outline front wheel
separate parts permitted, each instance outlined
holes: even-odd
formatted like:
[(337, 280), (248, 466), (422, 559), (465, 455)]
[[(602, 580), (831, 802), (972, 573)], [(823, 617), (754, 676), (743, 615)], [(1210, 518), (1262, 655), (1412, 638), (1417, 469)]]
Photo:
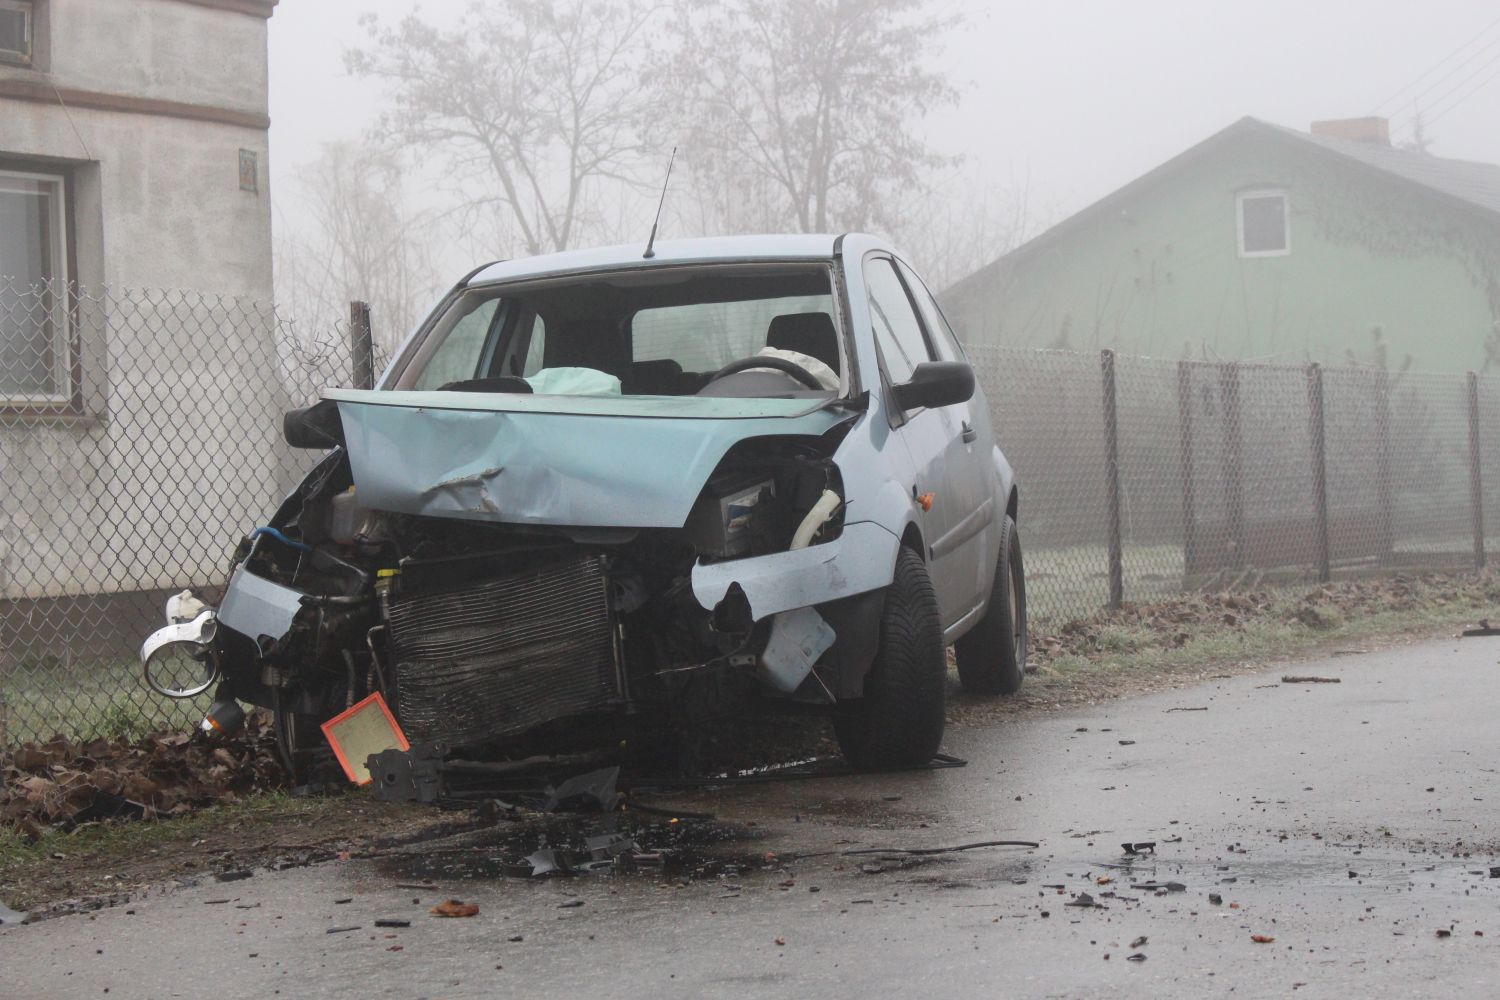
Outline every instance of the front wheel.
[(886, 592), (877, 653), (866, 681), (863, 697), (842, 707), (834, 719), (835, 733), (845, 758), (858, 769), (884, 769), (921, 766), (930, 762), (940, 747), (945, 721), (946, 660), (938, 602), (925, 565), (918, 554), (904, 547), (898, 553), (893, 581)]
[(1000, 549), (990, 601), (984, 617), (954, 645), (960, 681), (965, 692), (986, 695), (1013, 695), (1022, 685), (1026, 663), (1027, 617), (1024, 572), (1021, 549), (1015, 521), (1008, 515), (1003, 521)]

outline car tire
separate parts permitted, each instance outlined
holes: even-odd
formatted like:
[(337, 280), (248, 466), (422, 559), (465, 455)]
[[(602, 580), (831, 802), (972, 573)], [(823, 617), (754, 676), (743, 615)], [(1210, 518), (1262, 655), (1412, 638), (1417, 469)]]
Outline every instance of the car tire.
[(930, 762), (940, 747), (945, 721), (946, 658), (939, 607), (926, 566), (918, 554), (902, 546), (897, 557), (893, 581), (886, 593), (880, 626), (879, 645), (861, 697), (840, 708), (834, 719), (834, 728), (843, 755), (854, 768), (870, 770), (921, 766)]
[(1023, 560), (1016, 523), (1009, 515), (1003, 520), (1000, 550), (989, 606), (983, 618), (954, 645), (960, 681), (965, 692), (983, 695), (1011, 695), (1021, 687), (1026, 667), (1027, 616)]

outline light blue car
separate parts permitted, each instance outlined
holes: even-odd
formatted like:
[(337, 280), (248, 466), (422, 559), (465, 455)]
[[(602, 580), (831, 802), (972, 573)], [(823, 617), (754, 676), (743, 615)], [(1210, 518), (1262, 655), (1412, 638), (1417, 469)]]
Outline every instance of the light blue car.
[(218, 609), (177, 598), (176, 619), (143, 649), (147, 679), (165, 695), (218, 689), (210, 724), (232, 728), (244, 702), (273, 708), (289, 765), (321, 744), (315, 725), (374, 692), (382, 693), (409, 739), (464, 751), (610, 738), (623, 726), (709, 731), (716, 721), (762, 707), (828, 713), (846, 757), (858, 767), (918, 766), (932, 759), (942, 739), (950, 645), (966, 691), (1014, 693), (1025, 674), (1026, 608), (1013, 473), (992, 437), (987, 407), (958, 341), (923, 282), (892, 247), (869, 235), (721, 238), (587, 250), (492, 264), (460, 281), (404, 344), (374, 390), (329, 390), (320, 404), (287, 415), (288, 441), (329, 453), (269, 521), (244, 539)]

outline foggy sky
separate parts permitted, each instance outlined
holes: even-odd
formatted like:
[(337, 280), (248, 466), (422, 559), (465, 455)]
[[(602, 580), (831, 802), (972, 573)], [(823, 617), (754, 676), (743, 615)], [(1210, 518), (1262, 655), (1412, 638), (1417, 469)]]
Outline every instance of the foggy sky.
[[(1435, 155), (1500, 163), (1500, 49), (1500, 8), (1491, 0), (1428, 0), (1421, 4), (1363, 0), (1260, 0), (1248, 4), (1198, 0), (1071, 0), (1061, 3), (990, 3), (950, 0), (940, 7), (967, 12), (970, 24), (950, 37), (944, 58), (963, 94), (961, 106), (930, 117), (928, 139), (942, 151), (965, 156), (969, 173), (993, 177), (1003, 186), (1027, 186), (1037, 223), (1054, 223), (1247, 114), (1303, 130), (1315, 119), (1387, 113), (1395, 131), (1410, 119), (1413, 94), (1432, 88), (1425, 101), (1435, 113), (1487, 78), (1489, 82), (1430, 126), (1428, 137)], [(295, 207), (295, 168), (315, 158), (321, 142), (357, 137), (379, 111), (380, 84), (346, 76), (342, 56), (345, 46), (366, 40), (357, 17), (372, 9), (391, 19), (416, 6), (435, 19), (455, 24), (466, 0), (427, 0), (418, 6), (395, 0), (282, 0), (270, 22), (271, 174), (279, 225)], [(1489, 26), (1487, 35), (1413, 88), (1403, 89)], [(1467, 67), (1441, 80), (1477, 52)]]

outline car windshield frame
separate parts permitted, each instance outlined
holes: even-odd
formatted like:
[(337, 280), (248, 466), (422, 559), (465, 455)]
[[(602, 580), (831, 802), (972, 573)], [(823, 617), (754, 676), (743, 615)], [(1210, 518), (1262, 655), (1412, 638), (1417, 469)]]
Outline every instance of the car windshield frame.
[[(643, 267), (626, 265), (463, 285), (452, 290), (404, 345), (376, 388), (383, 391), (416, 391), (419, 379), (456, 324), (482, 306), (467, 304), (498, 299), (516, 301), (531, 292), (555, 293), (568, 287), (604, 284), (622, 287), (684, 284), (707, 272), (715, 277), (746, 278), (818, 274), (826, 284), (826, 301), (841, 353), (838, 389), (799, 397), (811, 402), (854, 399), (859, 393), (857, 357), (849, 320), (846, 292), (837, 260), (830, 258), (780, 258), (692, 261)], [(478, 357), (492, 360), (498, 344), (507, 358), (513, 351), (512, 332), (492, 329), (501, 309), (496, 309)], [(632, 392), (621, 394), (621, 398), (687, 398), (694, 394), (663, 394)], [(628, 322), (637, 315), (659, 305), (636, 308), (624, 319)], [(762, 297), (702, 301), (749, 302)], [(549, 336), (555, 327), (546, 321)]]

